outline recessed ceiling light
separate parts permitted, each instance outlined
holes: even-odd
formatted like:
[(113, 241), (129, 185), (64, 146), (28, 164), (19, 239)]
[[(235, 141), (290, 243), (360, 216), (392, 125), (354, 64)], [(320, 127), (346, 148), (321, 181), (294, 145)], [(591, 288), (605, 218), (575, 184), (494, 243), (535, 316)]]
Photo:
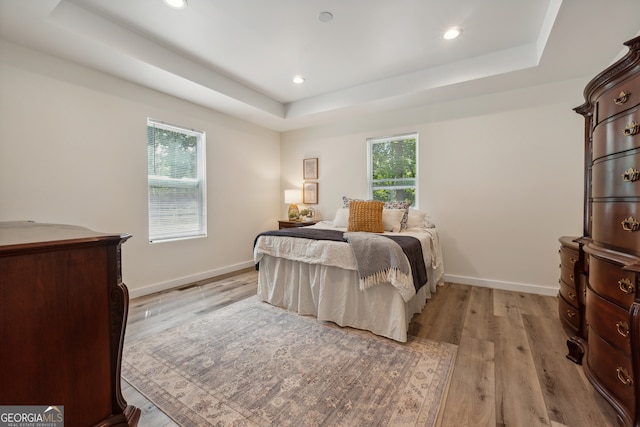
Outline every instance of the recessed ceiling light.
[(462, 29), (455, 27), (448, 30), (443, 34), (443, 38), (447, 40), (455, 39), (456, 38), (461, 35), (462, 31)]
[(293, 77), (292, 81), (296, 84), (301, 84), (305, 82), (305, 78), (299, 75), (297, 75)]
[(333, 19), (333, 15), (331, 12), (327, 11), (323, 11), (319, 13), (318, 18), (319, 21), (325, 23), (329, 22)]
[(175, 9), (182, 9), (186, 8), (187, 4), (187, 0), (163, 0), (164, 3), (168, 6)]

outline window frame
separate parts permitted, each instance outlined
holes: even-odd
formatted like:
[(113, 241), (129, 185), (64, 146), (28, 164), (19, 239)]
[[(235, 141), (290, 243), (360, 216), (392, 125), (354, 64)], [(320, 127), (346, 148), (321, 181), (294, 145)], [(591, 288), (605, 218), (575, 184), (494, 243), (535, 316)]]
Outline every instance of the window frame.
[[(184, 178), (180, 179), (149, 174), (150, 151), (147, 151), (147, 184), (148, 240), (151, 244), (198, 238), (203, 238), (207, 236), (207, 210), (206, 187), (206, 132), (175, 125), (148, 117), (147, 122), (147, 136), (150, 127), (162, 129), (196, 138), (196, 178)], [(171, 231), (161, 234), (152, 228), (151, 188), (158, 185), (171, 188), (199, 188), (197, 196), (198, 210), (198, 227), (186, 232), (175, 228)], [(146, 142), (149, 147), (149, 135)]]
[[(409, 133), (380, 137), (367, 138), (367, 176), (368, 198), (372, 200), (374, 199), (374, 191), (378, 189), (393, 188), (388, 186), (374, 187), (373, 172), (373, 154), (372, 149), (374, 144), (405, 140), (406, 139), (415, 139), (415, 176), (412, 180), (414, 181), (414, 185), (410, 186), (404, 185), (396, 187), (397, 189), (406, 188), (413, 188), (415, 193), (414, 202), (411, 207), (417, 208), (418, 206), (419, 183), (418, 174), (419, 166), (418, 162), (419, 156), (419, 137), (418, 132), (409, 132)], [(412, 178), (394, 178), (396, 179), (406, 181)], [(389, 200), (393, 202), (398, 200)], [(390, 181), (388, 179), (384, 181)]]

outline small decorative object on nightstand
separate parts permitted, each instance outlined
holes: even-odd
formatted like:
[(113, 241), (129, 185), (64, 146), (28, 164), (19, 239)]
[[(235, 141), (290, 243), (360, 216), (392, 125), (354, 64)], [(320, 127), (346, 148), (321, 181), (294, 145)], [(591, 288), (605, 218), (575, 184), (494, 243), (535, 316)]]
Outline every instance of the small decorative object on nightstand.
[(284, 220), (280, 220), (278, 221), (279, 225), (279, 229), (302, 227), (313, 225), (317, 223), (319, 221), (294, 221)]

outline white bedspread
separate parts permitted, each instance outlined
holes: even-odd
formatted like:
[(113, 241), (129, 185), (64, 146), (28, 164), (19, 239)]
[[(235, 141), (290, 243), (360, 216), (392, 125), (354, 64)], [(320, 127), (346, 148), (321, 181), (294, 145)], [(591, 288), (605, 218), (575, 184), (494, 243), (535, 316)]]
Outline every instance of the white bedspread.
[[(444, 271), (437, 230), (433, 228), (404, 231), (398, 234), (416, 237), (420, 240), (427, 270), (428, 284), (422, 287), (413, 298), (406, 301), (391, 283), (383, 283), (364, 290), (359, 289), (357, 268), (350, 245), (344, 242), (326, 241), (278, 236), (259, 236), (254, 249), (254, 262), (260, 262), (258, 285), (258, 298), (271, 304), (305, 315), (312, 315), (323, 321), (330, 321), (339, 325), (361, 329), (402, 342), (406, 342), (410, 320), (417, 313), (421, 312), (427, 301), (442, 282)], [(311, 227), (345, 230), (333, 227), (332, 222), (321, 222)]]
[[(350, 246), (344, 242), (326, 241), (277, 236), (259, 236), (254, 249), (254, 260), (257, 264), (265, 254), (276, 257), (312, 264), (319, 264), (357, 271), (357, 265)], [(428, 270), (440, 271), (440, 274), (435, 274), (436, 280), (429, 283), (432, 292), (436, 291), (436, 282), (440, 281), (442, 274), (442, 253), (436, 228), (428, 229), (412, 229), (396, 233), (387, 232), (383, 234), (413, 236), (421, 242), (425, 265)], [(310, 227), (346, 231), (347, 228), (334, 228), (331, 221), (322, 221)], [(429, 278), (431, 279), (433, 275), (428, 271)]]

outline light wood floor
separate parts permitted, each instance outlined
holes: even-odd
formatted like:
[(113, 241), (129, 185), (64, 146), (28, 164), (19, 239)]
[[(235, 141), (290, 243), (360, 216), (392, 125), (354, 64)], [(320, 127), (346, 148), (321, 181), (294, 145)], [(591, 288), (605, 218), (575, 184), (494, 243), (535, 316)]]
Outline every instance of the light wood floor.
[[(459, 346), (442, 421), (442, 427), (489, 426), (617, 427), (617, 422), (614, 410), (591, 386), (579, 366), (566, 359), (566, 337), (558, 319), (556, 298), (447, 283), (429, 301), (421, 314), (415, 316), (410, 326), (410, 334), (433, 340), (452, 343)], [(250, 269), (238, 273), (196, 283), (189, 287), (143, 297), (131, 300), (124, 347), (143, 337), (185, 322), (256, 293), (258, 274)], [(177, 425), (123, 380), (123, 393), (127, 402), (142, 409), (140, 427), (176, 426)]]

